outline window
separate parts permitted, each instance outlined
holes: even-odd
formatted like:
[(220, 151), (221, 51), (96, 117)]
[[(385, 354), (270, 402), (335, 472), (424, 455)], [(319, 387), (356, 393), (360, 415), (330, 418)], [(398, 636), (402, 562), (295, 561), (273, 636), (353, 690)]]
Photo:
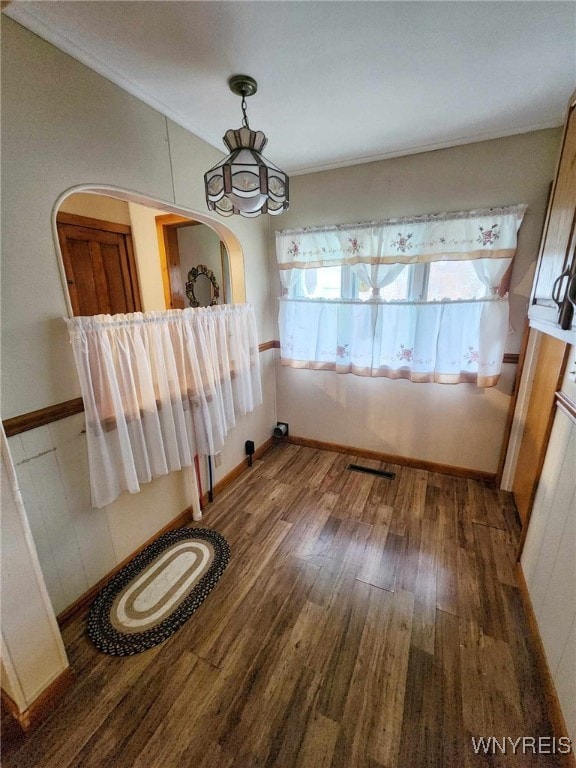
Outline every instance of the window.
[[(487, 287), (480, 279), (471, 261), (439, 261), (427, 264), (406, 265), (395, 279), (387, 285), (379, 289), (377, 298), (385, 302), (460, 300), (479, 299), (487, 295)], [(366, 301), (374, 297), (369, 283), (355, 275), (350, 266), (334, 266), (300, 271), (298, 287), (293, 293), (301, 298), (326, 299), (355, 299)]]
[(471, 261), (439, 261), (428, 264), (428, 273), (426, 279), (426, 291), (425, 298), (430, 301), (434, 301), (446, 299), (479, 299), (488, 295), (488, 288), (479, 278)]
[(277, 258), (284, 292), (279, 309), (281, 363), (292, 367), (328, 370), (359, 375), (409, 379), (413, 381), (446, 383), (477, 382), (479, 386), (492, 386), (498, 381), (508, 328), (507, 286), (525, 205), (507, 208), (434, 215), (355, 225), (282, 232), (276, 234)]

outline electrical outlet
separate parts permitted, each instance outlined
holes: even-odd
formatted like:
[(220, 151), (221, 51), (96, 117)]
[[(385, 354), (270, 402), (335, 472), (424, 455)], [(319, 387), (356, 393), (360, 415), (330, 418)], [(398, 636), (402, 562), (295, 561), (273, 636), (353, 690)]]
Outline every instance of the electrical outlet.
[(217, 452), (219, 453), (214, 454), (214, 464), (215, 468), (220, 466), (222, 462), (222, 459), (221, 452)]

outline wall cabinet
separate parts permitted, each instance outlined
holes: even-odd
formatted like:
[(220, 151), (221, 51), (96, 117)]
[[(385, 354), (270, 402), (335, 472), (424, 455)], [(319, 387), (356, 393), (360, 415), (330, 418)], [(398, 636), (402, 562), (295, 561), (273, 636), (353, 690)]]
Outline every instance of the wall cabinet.
[(529, 320), (532, 327), (570, 343), (576, 343), (576, 128), (576, 92), (570, 102), (557, 173), (552, 187), (529, 309)]

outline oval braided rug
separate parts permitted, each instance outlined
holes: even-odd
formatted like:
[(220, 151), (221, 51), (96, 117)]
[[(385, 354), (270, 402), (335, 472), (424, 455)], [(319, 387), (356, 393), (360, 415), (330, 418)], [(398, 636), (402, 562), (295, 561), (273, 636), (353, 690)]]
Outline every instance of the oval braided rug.
[(91, 607), (88, 619), (88, 635), (98, 649), (110, 655), (132, 655), (146, 650), (164, 641), (188, 620), (212, 590), (226, 567), (230, 555), (229, 545), (221, 534), (209, 529), (183, 528), (162, 535), (135, 557), (130, 563), (120, 570), (100, 592)]

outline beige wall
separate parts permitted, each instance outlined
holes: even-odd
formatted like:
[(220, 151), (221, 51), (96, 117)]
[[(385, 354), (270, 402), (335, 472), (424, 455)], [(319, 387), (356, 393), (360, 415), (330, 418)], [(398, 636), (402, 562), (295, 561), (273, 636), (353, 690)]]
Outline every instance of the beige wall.
[[(66, 302), (55, 249), (51, 220), (57, 199), (65, 191), (81, 184), (102, 182), (172, 200), (169, 153), (164, 117), (5, 17), (2, 24), (2, 218), (3, 224), (2, 247), (2, 414), (4, 418), (77, 397), (79, 390), (63, 317), (66, 313)], [(210, 151), (203, 159), (213, 158)]]
[(143, 311), (164, 310), (166, 306), (156, 227), (156, 216), (165, 215), (164, 211), (130, 202), (128, 205), (138, 276)]
[[(4, 419), (78, 397), (80, 390), (63, 316), (67, 314), (66, 295), (55, 245), (53, 223), (58, 199), (67, 191), (89, 184), (127, 191), (184, 209), (209, 222), (204, 199), (203, 174), (222, 154), (84, 66), (10, 20), (2, 18), (2, 415)], [(80, 415), (10, 439), (10, 449), (16, 458), (18, 480), (24, 495), (52, 601), (59, 611), (170, 520), (178, 516), (191, 501), (185, 473), (174, 473), (148, 484), (135, 496), (124, 494), (105, 510), (96, 511), (89, 506), (85, 440)], [(225, 220), (235, 265), (242, 251), (245, 258), (247, 299), (255, 304), (260, 341), (272, 339), (268, 227), (265, 218), (247, 221)], [(269, 437), (275, 418), (273, 351), (261, 355), (265, 404), (241, 420), (229, 435), (216, 481), (244, 458), (244, 441), (251, 438), (258, 446)], [(3, 622), (25, 646), (31, 626), (11, 603), (4, 603)], [(45, 671), (23, 659), (23, 674), (31, 676), (31, 688), (43, 686)], [(10, 552), (16, 544), (6, 528), (2, 544)], [(25, 559), (15, 562), (15, 578), (29, 566)], [(38, 638), (47, 620), (37, 612)], [(240, 284), (234, 296), (243, 297), (244, 286)], [(213, 220), (215, 228), (224, 231), (222, 221)]]
[[(8, 19), (3, 19), (2, 41), (3, 45), (2, 217), (3, 221), (2, 302), (2, 417), (7, 418), (79, 396), (79, 387), (65, 325), (66, 304), (51, 222), (57, 200), (66, 191), (88, 183), (130, 191), (195, 212), (221, 229), (223, 220), (207, 217), (202, 173), (222, 154), (92, 71)], [(265, 218), (249, 220), (234, 217), (225, 221), (244, 251), (246, 278), (246, 298), (255, 305), (260, 341), (273, 338), (270, 292), (268, 224)], [(268, 438), (274, 412), (268, 403), (248, 421), (250, 434), (257, 444)], [(264, 356), (265, 391), (273, 390), (273, 368)], [(230, 460), (238, 462), (244, 453), (237, 450)], [(243, 285), (234, 296), (244, 293)]]
[[(550, 181), (553, 176), (562, 131), (554, 129), (292, 178), (291, 182), (291, 207), (287, 213), (271, 222), (276, 230), (323, 224), (348, 223), (389, 217), (527, 203), (528, 209), (520, 234), (511, 287), (511, 323), (515, 331), (508, 340), (507, 352), (519, 352)], [(290, 369), (277, 364), (278, 420), (289, 422), (291, 434), (446, 464), (494, 472), (497, 468), (503, 433), (515, 372), (514, 365), (505, 365), (499, 386), (482, 390), (472, 385), (416, 384), (401, 380), (367, 379), (327, 372)], [(280, 285), (273, 255), (272, 296), (280, 296)]]
[(63, 201), (60, 206), (59, 211), (102, 220), (130, 226), (131, 222), (128, 204), (124, 201), (105, 196), (87, 193), (74, 193)]

